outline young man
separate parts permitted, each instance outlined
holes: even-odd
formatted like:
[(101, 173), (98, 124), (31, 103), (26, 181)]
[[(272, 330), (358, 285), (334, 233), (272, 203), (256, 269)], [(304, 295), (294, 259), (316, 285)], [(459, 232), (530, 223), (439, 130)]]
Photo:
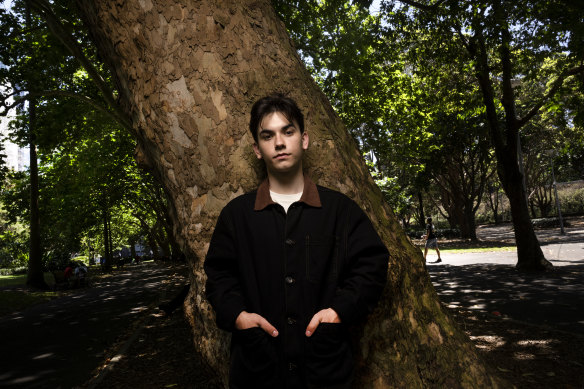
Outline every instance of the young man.
[(437, 237), (435, 233), (435, 229), (432, 223), (432, 218), (429, 216), (426, 220), (427, 224), (426, 225), (426, 232), (425, 236), (426, 242), (425, 241), (424, 259), (426, 260), (427, 253), (429, 248), (435, 248), (438, 258), (434, 263), (438, 263), (442, 262), (441, 259), (437, 241)]
[(367, 217), (355, 203), (341, 193), (315, 185), (302, 171), (302, 156), (310, 144), (301, 111), (293, 100), (282, 95), (272, 95), (256, 101), (251, 111), (250, 129), (255, 141), (253, 146), (256, 156), (265, 162), (267, 178), (256, 191), (241, 196), (231, 201), (220, 214), (205, 261), (207, 297), (215, 311), (218, 327), (232, 332), (229, 384), (232, 388), (350, 388), (353, 366), (348, 327), (362, 319), (374, 308), (386, 281), (388, 252)]

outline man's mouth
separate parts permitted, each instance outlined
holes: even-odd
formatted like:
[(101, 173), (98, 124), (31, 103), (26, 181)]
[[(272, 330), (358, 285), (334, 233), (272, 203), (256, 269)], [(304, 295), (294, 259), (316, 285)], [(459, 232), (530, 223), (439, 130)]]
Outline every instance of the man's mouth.
[(274, 159), (285, 158), (283, 157), (287, 157), (291, 154), (285, 153), (280, 153), (282, 154), (277, 154), (274, 158)]

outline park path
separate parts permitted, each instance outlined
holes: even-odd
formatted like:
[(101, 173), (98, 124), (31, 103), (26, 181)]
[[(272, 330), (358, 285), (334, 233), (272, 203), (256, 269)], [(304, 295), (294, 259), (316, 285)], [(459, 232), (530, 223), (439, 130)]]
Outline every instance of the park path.
[(103, 362), (105, 350), (111, 347), (145, 311), (157, 305), (168, 289), (177, 287), (173, 283), (174, 275), (184, 270), (184, 266), (155, 263), (146, 263), (126, 268), (102, 279), (88, 288), (75, 290), (72, 294), (35, 306), (23, 311), (0, 317), (0, 387), (21, 388), (72, 388), (88, 380), (92, 371)]
[[(553, 271), (537, 274), (521, 273), (515, 270), (517, 255), (516, 250), (454, 254), (447, 252), (442, 253), (442, 262), (437, 264), (430, 263), (438, 258), (432, 249), (429, 253), (427, 268), (433, 284), (443, 303), (452, 308), (460, 308), (482, 314), (549, 327), (584, 336), (584, 225), (575, 223), (574, 227), (566, 228), (566, 235), (560, 235), (557, 229), (536, 230), (545, 257), (555, 266)], [(510, 225), (480, 227), (477, 232), (481, 240), (514, 242), (513, 232)]]

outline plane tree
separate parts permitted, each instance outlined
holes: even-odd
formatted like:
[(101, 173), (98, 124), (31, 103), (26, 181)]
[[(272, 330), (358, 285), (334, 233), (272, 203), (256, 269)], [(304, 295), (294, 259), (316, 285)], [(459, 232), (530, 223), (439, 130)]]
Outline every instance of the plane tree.
[[(356, 200), (368, 214), (391, 250), (389, 280), (378, 309), (354, 333), (362, 338), (357, 347), (358, 370), (357, 385), (365, 387), (494, 386), (500, 382), (484, 366), (471, 343), (442, 308), (431, 285), (420, 253), (405, 236), (370, 176), (357, 146), (299, 58), (284, 27), (267, 1), (223, 3), (202, 1), (195, 3), (172, 1), (91, 1), (79, 0), (78, 9), (97, 46), (101, 58), (108, 64), (125, 121), (138, 143), (137, 159), (157, 176), (169, 198), (169, 208), (177, 238), (192, 268), (190, 293), (185, 305), (194, 333), (195, 346), (224, 381), (227, 377), (228, 339), (215, 325), (212, 311), (204, 297), (204, 275), (202, 263), (216, 219), (222, 207), (235, 196), (255, 187), (264, 174), (250, 148), (252, 140), (246, 129), (248, 109), (256, 99), (274, 90), (288, 92), (305, 110), (312, 143), (306, 162), (308, 171), (317, 182), (341, 190)], [(30, 0), (37, 12), (53, 24), (55, 34), (66, 40), (62, 17), (44, 0)]]

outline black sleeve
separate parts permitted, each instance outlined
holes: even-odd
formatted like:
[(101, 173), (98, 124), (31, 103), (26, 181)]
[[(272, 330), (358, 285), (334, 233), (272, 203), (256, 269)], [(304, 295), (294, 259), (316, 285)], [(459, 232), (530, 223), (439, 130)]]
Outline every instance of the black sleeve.
[(339, 287), (333, 301), (331, 308), (335, 310), (343, 322), (354, 323), (372, 311), (377, 303), (387, 280), (387, 276), (389, 253), (366, 214), (360, 209), (358, 205), (351, 201), (346, 231), (346, 243), (345, 251), (346, 265), (342, 272)]
[(227, 210), (224, 208), (219, 217), (214, 231), (206, 257), (204, 265), (204, 269), (207, 276), (206, 289), (206, 296), (216, 313), (216, 321), (219, 328), (229, 331), (235, 330), (235, 321), (238, 315), (246, 309), (244, 296), (241, 290), (239, 279), (239, 272), (234, 234), (229, 219)]

